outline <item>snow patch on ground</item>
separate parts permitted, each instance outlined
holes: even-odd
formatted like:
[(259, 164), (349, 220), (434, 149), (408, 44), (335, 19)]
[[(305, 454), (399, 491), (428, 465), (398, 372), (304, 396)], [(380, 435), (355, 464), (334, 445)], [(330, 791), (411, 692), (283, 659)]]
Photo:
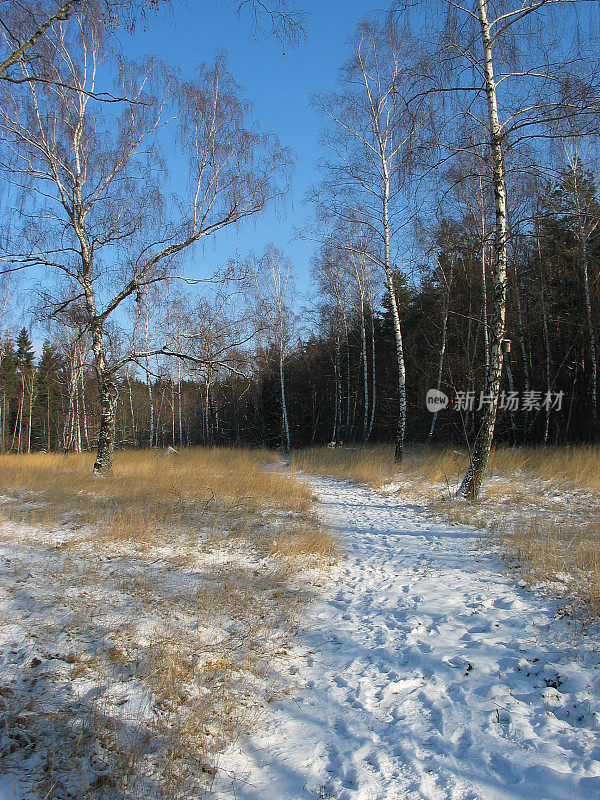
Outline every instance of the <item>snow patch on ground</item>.
[[(76, 525), (54, 528), (16, 523), (4, 520), (0, 537), (0, 800), (75, 800), (82, 797), (125, 798), (200, 797), (213, 779), (214, 762), (225, 741), (242, 734), (256, 717), (256, 699), (279, 692), (279, 656), (273, 665), (274, 653), (281, 653), (292, 638), (290, 627), (299, 597), (280, 576), (281, 564), (253, 549), (250, 536), (213, 542), (215, 531), (198, 529), (190, 541), (174, 535), (172, 542), (145, 549), (135, 543), (97, 540), (97, 530)], [(178, 768), (183, 776), (168, 795), (165, 763), (172, 773)]]
[(600, 797), (600, 679), (597, 637), (559, 616), (554, 602), (516, 585), (495, 555), (482, 553), (476, 530), (431, 519), (419, 506), (392, 496), (328, 479), (313, 480), (323, 521), (338, 532), (347, 552), (334, 569), (331, 582), (313, 604), (304, 635), (299, 638), (287, 667), (295, 690), (282, 702), (265, 708), (264, 724), (238, 749), (231, 748), (221, 760), (214, 793), (221, 800), (311, 800), (316, 797), (355, 800), (584, 800)]

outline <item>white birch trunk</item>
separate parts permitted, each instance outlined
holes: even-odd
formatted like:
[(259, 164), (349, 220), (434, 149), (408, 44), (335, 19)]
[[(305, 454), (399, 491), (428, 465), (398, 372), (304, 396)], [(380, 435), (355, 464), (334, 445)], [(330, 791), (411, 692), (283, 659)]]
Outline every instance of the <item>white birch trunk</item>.
[(183, 446), (183, 438), (182, 415), (182, 406), (181, 383), (181, 364), (178, 359), (178, 387), (177, 391), (178, 397), (178, 415), (179, 437), (179, 447), (182, 448)]
[(489, 342), (488, 319), (487, 294), (486, 258), (485, 254), (486, 250), (485, 241), (483, 239), (481, 253), (481, 272), (482, 294), (482, 311), (483, 333), (484, 363), (485, 375), (489, 373), (490, 357)]
[(375, 338), (375, 323), (373, 310), (371, 306), (371, 391), (371, 409), (366, 439), (367, 443), (370, 439), (374, 423), (376, 402), (376, 361)]
[(35, 373), (32, 371), (28, 381), (29, 406), (28, 413), (29, 411), (28, 422), (27, 452), (29, 454), (31, 451), (31, 444), (32, 422), (32, 413), (34, 390)]
[[(598, 420), (597, 409), (597, 355), (593, 322), (589, 278), (588, 247), (587, 235), (583, 230), (581, 234), (582, 264), (588, 333), (591, 365), (590, 392), (592, 412), (595, 428)], [(596, 434), (596, 430), (594, 430), (594, 437)]]
[(335, 339), (335, 353), (334, 368), (335, 390), (335, 405), (333, 429), (332, 433), (331, 442), (336, 445), (338, 438), (338, 433), (340, 418), (340, 344), (338, 335), (336, 332)]
[[(440, 347), (440, 353), (438, 365), (438, 372), (436, 386), (437, 391), (440, 392), (443, 374), (443, 368), (446, 348), (447, 330), (447, 323), (449, 314), (450, 302), (450, 293), (453, 280), (453, 266), (451, 262), (449, 279), (445, 280), (446, 284), (446, 289), (444, 303), (442, 327), (442, 333)], [(427, 437), (426, 444), (430, 444), (433, 437), (437, 421), (438, 411), (436, 410), (433, 414), (430, 429)]]
[(291, 449), (290, 437), (285, 389), (284, 366), (283, 347), (281, 347), (279, 361), (280, 385), (281, 394), (282, 412), (283, 447), (285, 454), (289, 454)]
[(384, 265), (387, 282), (395, 336), (398, 377), (398, 395), (399, 405), (394, 458), (396, 462), (402, 461), (404, 452), (404, 442), (406, 422), (406, 381), (402, 333), (393, 280), (393, 273), (390, 254), (389, 196), (390, 188), (389, 176), (384, 162), (383, 213), (384, 251)]
[(81, 363), (79, 375), (80, 394), (82, 415), (83, 431), (83, 437), (86, 451), (90, 449), (88, 430), (86, 402), (85, 389), (85, 379), (83, 363)]
[(368, 425), (369, 403), (368, 374), (367, 346), (366, 341), (366, 332), (364, 306), (364, 301), (361, 292), (360, 307), (361, 341), (361, 349), (363, 372), (363, 392), (364, 402), (363, 425), (363, 443), (366, 443), (368, 439)]
[[(506, 369), (509, 388), (510, 393), (514, 391), (514, 384), (512, 371), (510, 361), (508, 354), (505, 357), (505, 363)], [(514, 412), (511, 407), (509, 414), (510, 422), (511, 426), (513, 445), (516, 441), (516, 427), (515, 416)]]
[(131, 423), (132, 431), (132, 443), (134, 448), (138, 447), (134, 407), (132, 395), (132, 391), (130, 379), (130, 368), (128, 367), (126, 374), (126, 379), (128, 387), (128, 392), (130, 412)]
[[(545, 378), (547, 397), (551, 390), (551, 380), (550, 347), (547, 312), (545, 279), (541, 256), (540, 232), (538, 228), (537, 233), (538, 262), (540, 283), (540, 297), (542, 312), (543, 335), (545, 362)], [(543, 439), (543, 443), (547, 444), (549, 432), (550, 412), (551, 414), (549, 401), (545, 407), (545, 422)]]
[(484, 60), (484, 80), (487, 99), (490, 143), (492, 153), (493, 183), (495, 202), (495, 228), (493, 270), (494, 281), (490, 331), (490, 361), (486, 379), (485, 393), (491, 400), (486, 406), (482, 422), (476, 438), (469, 465), (458, 493), (473, 500), (477, 499), (489, 458), (495, 425), (503, 361), (503, 340), (505, 329), (507, 251), (507, 210), (504, 157), (502, 149), (502, 133), (499, 120), (490, 28), (487, 16), (487, 0), (477, 0)]
[(149, 428), (148, 445), (150, 449), (152, 449), (155, 441), (154, 432), (154, 409), (152, 385), (150, 376), (149, 363), (148, 359), (146, 359), (146, 380), (149, 408)]

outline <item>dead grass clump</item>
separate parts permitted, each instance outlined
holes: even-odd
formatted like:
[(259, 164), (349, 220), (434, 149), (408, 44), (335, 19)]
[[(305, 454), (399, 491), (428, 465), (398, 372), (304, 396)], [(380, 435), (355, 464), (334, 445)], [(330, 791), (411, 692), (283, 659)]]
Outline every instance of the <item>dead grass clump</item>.
[(600, 524), (598, 520), (582, 524), (558, 523), (537, 517), (527, 524), (515, 525), (501, 532), (503, 544), (508, 557), (519, 566), (522, 575), (530, 583), (560, 587), (583, 602), (595, 617), (600, 613)]
[(379, 447), (337, 447), (333, 448), (319, 447), (313, 447), (295, 452), (292, 457), (292, 464), (294, 468), (308, 473), (333, 477), (375, 487), (379, 487), (388, 480), (393, 471), (393, 449), (387, 446)]
[(402, 462), (394, 464), (394, 447), (387, 445), (366, 447), (339, 447), (333, 448), (315, 447), (293, 453), (292, 463), (297, 469), (313, 474), (329, 476), (369, 485), (374, 488), (379, 488), (392, 480), (407, 480), (421, 483), (425, 480), (434, 484), (455, 481), (466, 468), (469, 455), (451, 448), (407, 448)]
[(490, 467), (491, 473), (508, 474), (522, 472), (559, 488), (569, 488), (596, 491), (600, 490), (600, 446), (580, 446), (508, 448), (496, 448), (492, 453)]
[(300, 559), (313, 558), (320, 562), (331, 563), (338, 555), (338, 547), (330, 532), (317, 526), (306, 529), (297, 529), (274, 536), (271, 541), (270, 554), (292, 560)]
[(94, 543), (117, 544), (128, 543), (140, 551), (146, 551), (152, 547), (158, 546), (164, 538), (159, 529), (162, 520), (154, 518), (152, 514), (133, 508), (125, 508), (114, 511), (106, 518), (101, 520), (94, 530)]

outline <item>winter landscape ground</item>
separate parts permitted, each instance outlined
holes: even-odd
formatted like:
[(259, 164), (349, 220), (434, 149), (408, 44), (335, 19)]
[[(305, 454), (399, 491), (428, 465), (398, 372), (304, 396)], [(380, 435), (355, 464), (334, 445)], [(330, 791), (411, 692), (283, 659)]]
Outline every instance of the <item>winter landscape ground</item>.
[(600, 800), (600, 47), (600, 4), (569, 0), (390, 0), (372, 5), (361, 0), (0, 0), (0, 800)]
[[(298, 454), (314, 472), (353, 473), (352, 459), (371, 466), (371, 484), (294, 472), (267, 451), (209, 450), (163, 456), (123, 452), (116, 461), (115, 478), (89, 480), (85, 457), (32, 456), (3, 458), (1, 559), (0, 696), (0, 798), (173, 798), (213, 796), (222, 800), (376, 800), (386, 798), (434, 800), (559, 800), (600, 797), (600, 703), (598, 699), (598, 637), (590, 561), (569, 567), (567, 555), (579, 543), (551, 532), (555, 562), (544, 549), (543, 532), (570, 516), (584, 527), (594, 524), (597, 498), (584, 468), (590, 453), (562, 454), (562, 464), (578, 462), (581, 488), (568, 491), (550, 453), (534, 464), (534, 453), (496, 453), (496, 469), (516, 457), (529, 464), (528, 485), (544, 479), (549, 501), (537, 503), (538, 520), (518, 546), (509, 543), (521, 519), (531, 518), (533, 503), (514, 482), (492, 471), (489, 490), (478, 506), (449, 501), (422, 454), (404, 474), (392, 470), (386, 451)], [(504, 526), (483, 530), (494, 510), (499, 515), (512, 495), (512, 515), (504, 514)], [(531, 560), (534, 532), (540, 557)], [(455, 453), (437, 454), (448, 465)]]
[(498, 557), (484, 551), (475, 529), (432, 519), (419, 505), (322, 477), (314, 483), (323, 519), (341, 536), (348, 553), (334, 569), (330, 586), (312, 607), (311, 630), (298, 647), (290, 672), (298, 690), (272, 713), (268, 724), (233, 760), (219, 782), (222, 797), (272, 800), (305, 798), (479, 800), (559, 800), (600, 797), (600, 756), (597, 640), (572, 619), (561, 619), (555, 601), (534, 595), (524, 583), (505, 573)]
[(146, 453), (120, 453), (112, 477), (92, 480), (89, 456), (66, 458), (56, 455), (1, 458), (3, 526), (0, 535), (0, 798), (187, 798), (203, 796), (214, 778), (218, 753), (254, 725), (261, 702), (273, 702), (286, 687), (279, 672), (311, 589), (302, 576), (331, 559), (335, 544), (312, 516), (309, 488), (286, 473), (263, 468), (271, 458), (265, 451), (197, 450), (177, 456)]

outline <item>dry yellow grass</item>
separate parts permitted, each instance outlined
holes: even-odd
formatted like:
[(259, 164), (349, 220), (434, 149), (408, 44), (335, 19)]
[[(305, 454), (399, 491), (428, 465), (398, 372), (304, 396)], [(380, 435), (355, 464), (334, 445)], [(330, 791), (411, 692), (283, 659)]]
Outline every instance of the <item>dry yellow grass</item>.
[[(370, 447), (339, 447), (335, 448), (315, 447), (299, 451), (293, 455), (293, 464), (299, 469), (312, 474), (325, 475), (372, 485), (375, 489), (394, 479), (425, 480), (430, 484), (449, 483), (455, 486), (464, 474), (469, 460), (468, 452), (453, 447), (439, 448), (409, 447), (401, 464), (393, 464), (393, 446), (382, 445)], [(526, 475), (537, 480), (548, 481), (553, 487), (600, 491), (600, 446), (565, 447), (529, 447), (517, 448), (499, 447), (492, 450), (485, 489), (489, 491), (489, 478), (496, 475), (513, 476)]]
[[(191, 449), (169, 457), (148, 452), (117, 452), (113, 476), (93, 479), (91, 456), (0, 456), (0, 495), (4, 495), (2, 545), (12, 553), (5, 567), (5, 586), (19, 586), (20, 597), (30, 597), (22, 625), (27, 632), (21, 650), (35, 652), (41, 643), (63, 642), (54, 679), (31, 690), (25, 681), (6, 687), (0, 673), (0, 692), (7, 691), (7, 720), (27, 704), (27, 723), (45, 770), (37, 779), (40, 797), (68, 796), (115, 798), (152, 796), (163, 798), (198, 798), (209, 789), (222, 749), (256, 722), (259, 697), (266, 703), (280, 691), (279, 654), (288, 651), (306, 601), (309, 583), (295, 579), (305, 566), (331, 563), (337, 549), (330, 533), (320, 527), (311, 510), (311, 491), (269, 451), (217, 449)], [(123, 717), (112, 690), (145, 698), (135, 715)], [(86, 786), (87, 763), (99, 751), (107, 765), (107, 775)]]
[(506, 556), (518, 569), (522, 577), (532, 585), (545, 585), (561, 593), (570, 595), (594, 617), (600, 616), (600, 520), (596, 519), (586, 522), (553, 521), (540, 515), (532, 519), (521, 518), (503, 524), (501, 520), (493, 527), (500, 536)]
[(311, 494), (307, 486), (293, 479), (284, 471), (263, 469), (265, 464), (277, 459), (270, 451), (228, 448), (190, 448), (175, 457), (148, 451), (127, 451), (115, 453), (114, 472), (107, 478), (92, 477), (93, 456), (88, 454), (61, 456), (54, 454), (0, 455), (0, 493), (18, 493), (21, 499), (26, 495), (32, 502), (41, 501), (50, 504), (63, 514), (72, 504), (93, 512), (93, 502), (115, 501), (117, 505), (132, 505), (137, 499), (147, 505), (151, 503), (170, 512), (177, 506), (190, 501), (210, 503), (215, 500), (222, 502), (251, 503), (261, 507), (270, 502), (280, 502), (285, 508), (305, 509), (309, 506)]
[(366, 447), (338, 447), (334, 448), (316, 447), (294, 452), (292, 463), (298, 469), (308, 473), (334, 477), (379, 488), (390, 481), (400, 478), (415, 480), (425, 479), (431, 483), (444, 482), (448, 479), (455, 480), (466, 467), (469, 458), (465, 453), (449, 448), (408, 448), (401, 464), (394, 464), (394, 448), (390, 444)]
[(294, 452), (292, 456), (292, 466), (296, 469), (315, 475), (329, 476), (362, 484), (368, 484), (377, 488), (387, 481), (393, 473), (393, 448), (386, 446), (376, 446), (372, 447), (338, 447), (334, 448), (316, 447), (308, 448)]

